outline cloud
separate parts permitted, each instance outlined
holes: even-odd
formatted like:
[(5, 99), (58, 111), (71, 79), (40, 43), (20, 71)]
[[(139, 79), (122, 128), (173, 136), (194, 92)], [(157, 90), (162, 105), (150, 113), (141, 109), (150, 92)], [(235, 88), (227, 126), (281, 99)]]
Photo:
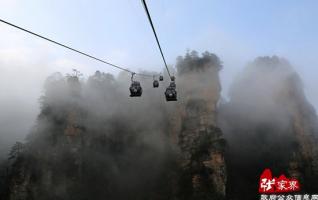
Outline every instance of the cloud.
[(0, 26), (0, 31), (1, 35), (0, 42), (0, 108), (0, 145), (1, 147), (0, 152), (12, 145), (12, 143), (18, 140), (23, 140), (34, 123), (39, 110), (39, 104), (38, 100), (41, 95), (44, 82), (47, 76), (56, 71), (61, 71), (62, 73), (71, 72), (71, 69), (77, 67), (85, 72), (85, 68), (83, 64), (74, 61), (70, 58), (65, 58), (62, 54), (58, 54), (55, 48), (44, 42), (26, 40), (26, 35), (22, 34), (9, 27)]

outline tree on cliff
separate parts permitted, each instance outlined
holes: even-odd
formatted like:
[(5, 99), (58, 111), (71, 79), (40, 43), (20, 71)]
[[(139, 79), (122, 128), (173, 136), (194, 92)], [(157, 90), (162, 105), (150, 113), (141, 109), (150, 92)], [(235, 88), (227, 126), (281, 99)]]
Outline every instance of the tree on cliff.
[(184, 56), (180, 56), (177, 58), (177, 62), (176, 67), (179, 75), (192, 71), (203, 71), (207, 68), (213, 67), (219, 70), (222, 69), (222, 64), (218, 56), (214, 54), (207, 51), (203, 52), (201, 57), (198, 53), (199, 52), (192, 50), (194, 51), (186, 51), (188, 52)]

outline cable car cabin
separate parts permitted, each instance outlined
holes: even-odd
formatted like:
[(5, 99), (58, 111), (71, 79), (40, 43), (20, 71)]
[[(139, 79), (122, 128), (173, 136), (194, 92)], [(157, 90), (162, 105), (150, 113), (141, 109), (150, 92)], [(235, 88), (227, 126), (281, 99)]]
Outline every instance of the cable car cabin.
[(163, 81), (163, 76), (161, 74), (159, 77), (159, 81)]
[(171, 76), (171, 81), (175, 81), (175, 76)]
[(170, 82), (170, 83), (169, 87), (176, 88), (176, 86), (175, 82)]
[(165, 93), (166, 101), (177, 101), (177, 92), (174, 87), (170, 87), (170, 86), (166, 89)]
[(154, 80), (153, 82), (153, 86), (154, 88), (158, 88), (159, 86), (159, 81), (158, 80)]
[(131, 84), (130, 89), (129, 87), (130, 93), (130, 97), (140, 97), (142, 94), (142, 88), (140, 84), (141, 83), (137, 81), (133, 81)]

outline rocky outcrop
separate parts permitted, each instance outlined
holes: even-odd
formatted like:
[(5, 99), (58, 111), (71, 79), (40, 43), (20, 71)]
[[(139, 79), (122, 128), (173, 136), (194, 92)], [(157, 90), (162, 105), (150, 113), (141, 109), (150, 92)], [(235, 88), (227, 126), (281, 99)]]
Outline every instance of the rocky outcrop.
[[(179, 58), (178, 68), (179, 72), (184, 72), (179, 74), (177, 85), (179, 90), (180, 100), (174, 119), (174, 124), (172, 124), (171, 133), (173, 140), (179, 149), (179, 164), (182, 171), (180, 189), (184, 195), (183, 199), (193, 199), (224, 198), (226, 190), (225, 186), (227, 178), (224, 158), (225, 142), (223, 138), (222, 132), (216, 125), (217, 102), (219, 101), (220, 93), (220, 87), (218, 73), (220, 65), (206, 58), (199, 58), (193, 53), (183, 58)], [(191, 63), (191, 68), (188, 64)]]

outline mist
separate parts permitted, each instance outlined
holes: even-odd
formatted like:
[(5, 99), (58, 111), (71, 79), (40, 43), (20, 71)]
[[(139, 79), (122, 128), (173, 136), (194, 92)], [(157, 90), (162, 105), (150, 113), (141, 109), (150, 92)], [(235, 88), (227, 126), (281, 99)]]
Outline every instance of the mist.
[[(226, 156), (229, 176), (228, 189), (230, 194), (236, 197), (247, 198), (252, 198), (257, 190), (257, 186), (255, 182), (264, 168), (270, 168), (277, 174), (284, 173), (302, 180), (306, 180), (302, 190), (316, 191), (308, 185), (313, 184), (311, 177), (317, 174), (306, 172), (307, 168), (315, 168), (315, 164), (311, 162), (315, 158), (314, 147), (317, 141), (318, 131), (317, 115), (314, 108), (308, 101), (304, 92), (304, 87), (300, 77), (293, 67), (286, 59), (275, 56), (269, 57), (266, 56), (257, 58), (246, 66), (233, 82), (229, 90), (229, 101), (221, 104), (219, 110), (219, 125), (223, 132), (226, 139), (229, 144), (229, 148)], [(293, 162), (297, 163), (295, 168)], [(301, 131), (298, 126), (303, 128)]]
[[(17, 129), (17, 138), (10, 136), (11, 142), (28, 134), (25, 143), (27, 151), (22, 165), (28, 169), (41, 171), (42, 177), (51, 172), (57, 176), (52, 177), (54, 184), (51, 188), (51, 197), (76, 198), (68, 194), (70, 190), (76, 190), (79, 195), (100, 198), (105, 195), (112, 199), (126, 199), (130, 196), (146, 196), (153, 192), (155, 187), (160, 187), (156, 184), (163, 184), (161, 188), (169, 186), (163, 182), (157, 181), (158, 177), (165, 177), (164, 165), (169, 157), (167, 126), (169, 119), (169, 113), (173, 112), (175, 103), (165, 104), (164, 91), (168, 84), (168, 80), (161, 82), (159, 88), (152, 88), (152, 78), (148, 79), (138, 77), (134, 79), (141, 81), (144, 93), (141, 98), (129, 98), (129, 89), (131, 75), (124, 72), (115, 77), (111, 74), (98, 71), (86, 79), (72, 75), (64, 75), (60, 73), (55, 73), (49, 76), (45, 81), (43, 92), (37, 99), (40, 108), (32, 111), (36, 113), (25, 113), (27, 124), (34, 124), (26, 130), (22, 128)], [(94, 183), (94, 187), (81, 188), (91, 182)], [(66, 173), (67, 177), (60, 179), (59, 174)], [(40, 188), (41, 181), (32, 186)], [(36, 118), (30, 119), (26, 118), (35, 114)], [(40, 197), (45, 199), (50, 198), (44, 194)], [(35, 160), (39, 164), (34, 165), (31, 160)], [(44, 178), (44, 183), (50, 182)], [(43, 192), (48, 188), (44, 186)], [(154, 74), (149, 72), (144, 73)]]
[[(1, 126), (0, 135), (0, 158), (6, 157), (10, 146), (16, 141), (22, 141), (30, 130), (35, 121), (37, 115), (39, 111), (39, 104), (38, 100), (42, 89), (45, 78), (45, 74), (40, 73), (34, 68), (29, 68), (26, 66), (43, 66), (43, 63), (25, 62), (16, 53), (10, 56), (16, 56), (15, 63), (10, 63), (11, 59), (5, 61), (1, 59), (0, 66), (0, 72), (1, 76), (0, 81), (0, 91), (2, 91), (0, 95), (0, 128)], [(9, 56), (2, 53), (1, 56), (5, 57)]]
[[(95, 67), (87, 67), (87, 63), (80, 58), (77, 61), (68, 54), (57, 54), (56, 47), (48, 45), (44, 42), (40, 41), (29, 42), (30, 36), (22, 35), (17, 32), (10, 30), (10, 28), (1, 26), (0, 29), (2, 37), (0, 39), (0, 92), (0, 128), (0, 159), (6, 159), (11, 146), (17, 141), (22, 142), (30, 131), (36, 120), (37, 116), (40, 111), (40, 98), (43, 93), (46, 78), (56, 71), (66, 74), (71, 73), (73, 68), (76, 68), (85, 74), (86, 79), (89, 74), (95, 72)], [(97, 64), (96, 68), (100, 67)]]
[[(249, 63), (234, 78), (228, 89), (228, 98), (220, 97), (223, 83), (219, 79), (219, 72), (226, 67), (216, 54), (205, 52), (200, 55), (194, 51), (187, 51), (185, 56), (177, 58), (176, 68), (171, 68), (172, 74), (176, 75), (178, 102), (165, 102), (164, 91), (169, 83), (167, 74), (163, 72), (165, 78), (158, 88), (152, 88), (152, 79), (136, 76), (135, 80), (140, 81), (143, 88), (143, 97), (130, 98), (128, 90), (132, 76), (124, 71), (116, 75), (100, 71), (79, 75), (73, 72), (68, 73), (58, 72), (47, 75), (50, 69), (39, 75), (36, 70), (32, 70), (27, 74), (20, 70), (15, 79), (10, 78), (16, 74), (10, 67), (2, 67), (2, 74), (7, 76), (1, 80), (7, 84), (1, 84), (4, 90), (10, 88), (9, 92), (0, 94), (4, 112), (1, 115), (1, 138), (3, 159), (7, 158), (9, 150), (16, 141), (22, 141), (24, 151), (22, 157), (17, 156), (10, 174), (18, 174), (21, 169), (25, 170), (31, 177), (22, 180), (28, 182), (27, 186), (33, 189), (34, 195), (43, 199), (64, 197), (70, 199), (83, 197), (99, 199), (104, 196), (114, 199), (126, 199), (133, 196), (137, 199), (156, 196), (160, 199), (187, 194), (187, 189), (174, 191), (182, 170), (177, 162), (180, 150), (184, 156), (192, 143), (177, 135), (172, 136), (190, 125), (184, 125), (178, 130), (172, 130), (176, 114), (182, 117), (188, 112), (195, 113), (200, 111), (182, 110), (182, 106), (188, 105), (188, 96), (195, 99), (203, 98), (216, 104), (207, 104), (202, 113), (217, 113), (209, 115), (207, 124), (220, 127), (218, 134), (223, 134), (227, 144), (225, 156), (227, 172), (226, 192), (228, 197), (253, 198), (257, 189), (257, 178), (265, 167), (272, 168), (274, 173), (285, 172), (307, 182), (304, 186), (305, 191), (315, 191), (309, 186), (316, 176), (306, 168), (317, 166), (310, 161), (315, 155), (311, 148), (316, 142), (318, 126), (316, 112), (306, 97), (301, 77), (287, 59), (276, 56), (268, 57), (259, 57)], [(44, 62), (30, 63), (25, 60), (20, 65), (46, 66)], [(292, 162), (298, 163), (296, 170), (290, 166)], [(160, 74), (152, 71), (141, 71), (147, 74)], [(29, 92), (21, 87), (33, 87)], [(192, 101), (194, 106), (201, 101)], [(175, 143), (172, 138), (176, 138), (180, 141)], [(298, 127), (303, 127), (303, 133)], [(1, 65), (8, 66), (8, 62)]]
[[(176, 156), (178, 144), (172, 142), (170, 133), (177, 134), (171, 130), (174, 117), (181, 114), (177, 109), (185, 100), (187, 96), (209, 95), (216, 102), (219, 96), (220, 89), (219, 85), (218, 72), (221, 68), (221, 62), (216, 55), (206, 52), (200, 56), (194, 51), (178, 58), (177, 70), (172, 69), (171, 73), (177, 76), (177, 90), (179, 94), (180, 101), (167, 103), (164, 96), (164, 92), (170, 81), (166, 73), (162, 72), (164, 79), (160, 84), (159, 88), (152, 88), (152, 78), (144, 78), (138, 75), (134, 79), (141, 82), (143, 89), (142, 97), (130, 98), (128, 88), (131, 81), (131, 75), (125, 72), (120, 73), (116, 76), (109, 73), (97, 71), (86, 79), (81, 77), (76, 71), (66, 75), (58, 72), (50, 75), (45, 81), (42, 94), (38, 99), (39, 105), (39, 113), (21, 148), (16, 144), (10, 153), (10, 159), (15, 158), (10, 174), (19, 176), (21, 170), (31, 175), (30, 179), (18, 178), (28, 182), (27, 187), (32, 188), (34, 195), (41, 199), (56, 198), (62, 198), (72, 199), (77, 197), (99, 199), (104, 196), (114, 199), (141, 198), (154, 196), (165, 200), (167, 196), (176, 195), (174, 189), (175, 177), (179, 173)], [(24, 149), (21, 156), (16, 149)], [(210, 95), (208, 91), (215, 92), (216, 96)], [(142, 71), (147, 74), (155, 74), (153, 72)], [(216, 92), (209, 89), (216, 87)], [(18, 196), (25, 195), (19, 192)], [(209, 73), (213, 78), (209, 79)]]

